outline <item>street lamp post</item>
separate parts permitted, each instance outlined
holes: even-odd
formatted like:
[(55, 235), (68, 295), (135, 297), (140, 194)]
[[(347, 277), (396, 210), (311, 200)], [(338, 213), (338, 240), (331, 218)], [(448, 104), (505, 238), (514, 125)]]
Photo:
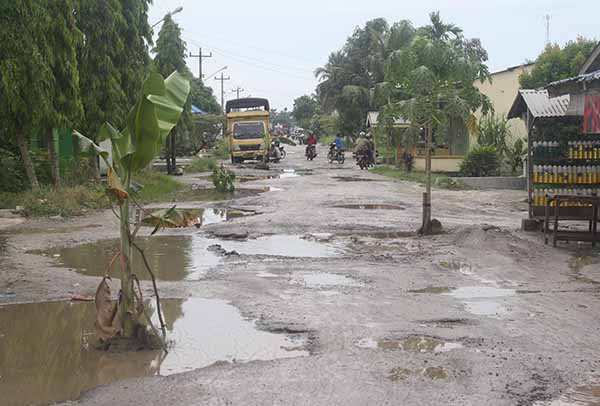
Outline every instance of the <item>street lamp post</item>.
[(175, 14), (179, 13), (183, 10), (183, 6), (179, 6), (171, 12), (168, 12), (162, 19), (158, 21), (150, 27), (152, 28), (156, 27), (159, 24), (164, 21), (164, 20), (167, 16), (171, 16)]

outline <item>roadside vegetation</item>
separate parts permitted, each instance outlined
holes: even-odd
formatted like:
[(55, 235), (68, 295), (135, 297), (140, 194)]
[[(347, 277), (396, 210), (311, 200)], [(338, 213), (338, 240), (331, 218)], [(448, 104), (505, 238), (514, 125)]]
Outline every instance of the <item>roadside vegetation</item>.
[[(396, 179), (418, 183), (422, 185), (425, 185), (427, 181), (427, 174), (423, 171), (414, 171), (408, 172), (402, 169), (388, 165), (381, 165), (383, 166), (378, 166), (370, 170), (370, 172)], [(465, 190), (469, 188), (459, 181), (456, 181), (446, 174), (440, 173), (432, 173), (432, 184), (436, 187), (441, 189), (458, 190)]]
[[(68, 217), (84, 215), (92, 210), (110, 208), (110, 202), (105, 193), (106, 185), (101, 182), (87, 182), (84, 184), (63, 186), (57, 189), (50, 186), (43, 186), (38, 190), (28, 190), (20, 192), (0, 192), (0, 209), (14, 209), (18, 206), (26, 216), (33, 217), (63, 216)], [(143, 203), (170, 201), (174, 193), (184, 189), (185, 185), (164, 174), (152, 171), (146, 171), (134, 176), (134, 182), (143, 186), (135, 196), (138, 202)]]

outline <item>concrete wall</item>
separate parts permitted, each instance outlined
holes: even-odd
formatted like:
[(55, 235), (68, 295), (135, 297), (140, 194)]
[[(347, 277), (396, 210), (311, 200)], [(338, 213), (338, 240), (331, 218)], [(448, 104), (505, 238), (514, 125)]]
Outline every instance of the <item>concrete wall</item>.
[[(492, 74), (492, 83), (486, 82), (482, 83), (476, 80), (475, 86), (484, 94), (489, 97), (491, 101), (497, 116), (505, 117), (510, 109), (517, 95), (519, 88), (519, 76), (525, 71), (530, 71), (534, 67), (533, 63), (528, 65), (522, 65), (498, 72)], [(520, 119), (512, 119), (509, 122), (514, 141), (518, 138), (526, 138), (527, 134), (526, 127), (524, 121)], [(481, 119), (481, 113), (477, 111), (476, 118)], [(473, 146), (476, 140), (472, 140)]]
[[(432, 172), (459, 172), (463, 157), (455, 156), (432, 156)], [(416, 157), (414, 160), (414, 166), (416, 170), (425, 171), (425, 157)]]
[(526, 190), (526, 177), (458, 177), (453, 179), (462, 183), (471, 188), (476, 189), (490, 190), (493, 189)]

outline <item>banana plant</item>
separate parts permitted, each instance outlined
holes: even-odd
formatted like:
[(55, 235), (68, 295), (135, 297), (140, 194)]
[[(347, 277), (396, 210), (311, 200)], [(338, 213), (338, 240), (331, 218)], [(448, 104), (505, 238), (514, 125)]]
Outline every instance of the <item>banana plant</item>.
[[(118, 257), (121, 269), (121, 293), (110, 320), (114, 322), (114, 334), (133, 339), (141, 323), (141, 295), (135, 292), (137, 278), (133, 271), (131, 260), (133, 249), (139, 249), (134, 240), (140, 225), (135, 226), (133, 230), (130, 221), (130, 208), (134, 192), (133, 174), (148, 167), (159, 153), (169, 133), (178, 123), (190, 91), (189, 81), (180, 73), (175, 72), (165, 80), (159, 73), (150, 73), (143, 84), (140, 98), (130, 111), (124, 128), (120, 132), (109, 123), (102, 124), (96, 139), (98, 143), (107, 140), (111, 141), (112, 162), (109, 158), (109, 153), (78, 131), (73, 131), (83, 149), (91, 149), (103, 159), (107, 166), (107, 194), (118, 204), (120, 224), (120, 251), (113, 261)], [(160, 320), (160, 306), (157, 310)], [(146, 262), (148, 272), (152, 273)], [(147, 322), (152, 324), (147, 316)]]

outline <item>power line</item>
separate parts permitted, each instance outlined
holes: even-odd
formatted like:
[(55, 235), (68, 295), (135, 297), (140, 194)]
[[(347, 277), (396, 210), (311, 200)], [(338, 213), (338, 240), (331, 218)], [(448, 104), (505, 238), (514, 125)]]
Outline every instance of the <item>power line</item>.
[[(305, 80), (309, 79), (310, 80), (314, 79), (311, 72), (310, 76), (308, 75), (305, 76), (301, 73), (307, 73), (307, 71), (282, 65), (262, 61), (258, 59), (246, 56), (238, 55), (222, 49), (218, 47), (211, 47), (215, 49), (215, 52), (238, 61), (244, 64), (275, 73), (282, 74)], [(192, 39), (185, 37), (186, 40), (191, 43), (198, 46), (202, 46), (202, 44)], [(296, 69), (296, 72), (292, 71)]]

